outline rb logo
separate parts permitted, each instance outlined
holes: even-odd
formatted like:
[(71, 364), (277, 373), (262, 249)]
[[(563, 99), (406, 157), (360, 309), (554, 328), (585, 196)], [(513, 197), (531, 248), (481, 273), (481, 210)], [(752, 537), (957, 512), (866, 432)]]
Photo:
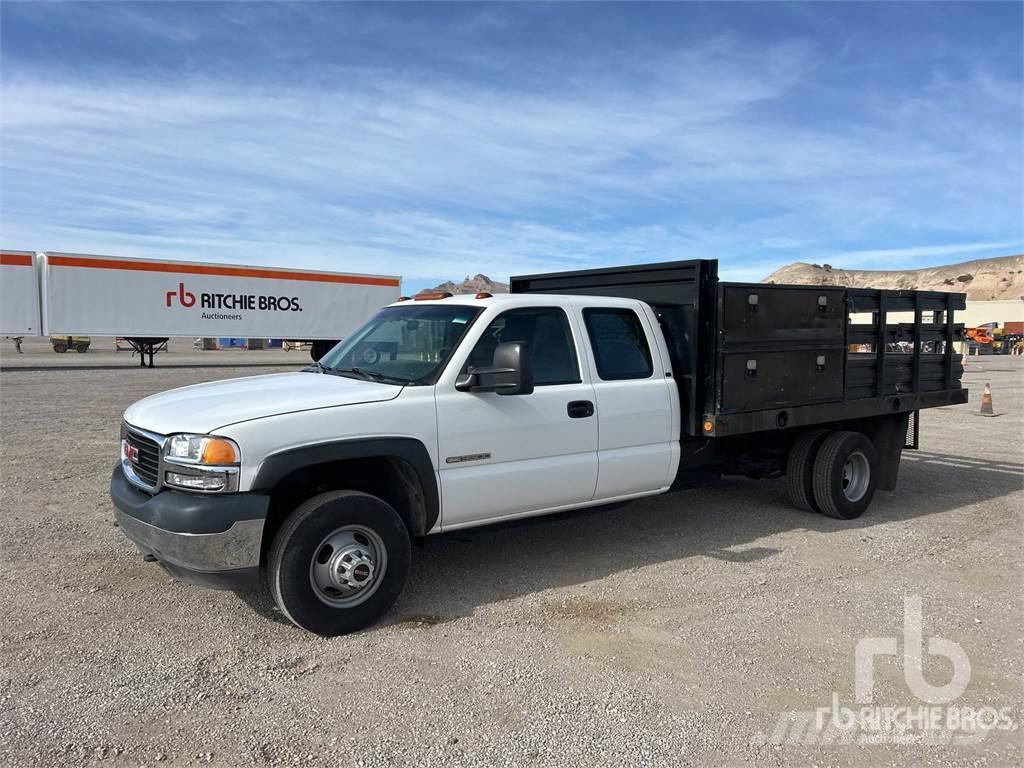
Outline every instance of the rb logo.
[[(922, 668), (924, 645), (923, 636), (922, 601), (920, 596), (911, 596), (904, 599), (904, 622), (903, 655), (905, 680), (911, 692), (921, 700), (932, 704), (945, 704), (959, 697), (967, 687), (971, 674), (970, 660), (960, 644), (942, 637), (929, 637), (926, 650), (930, 655), (943, 656), (951, 662), (954, 674), (950, 682), (941, 686), (933, 686), (925, 680)], [(873, 700), (874, 678), (874, 658), (878, 656), (899, 656), (898, 639), (894, 637), (871, 637), (858, 640), (855, 650), (855, 696), (858, 703), (867, 704)]]
[[(196, 301), (196, 297), (194, 293), (186, 291), (183, 283), (179, 283), (177, 294), (178, 294), (178, 300), (182, 307), (192, 307)], [(166, 306), (171, 307), (173, 297), (174, 299), (176, 291), (170, 291), (166, 293)]]

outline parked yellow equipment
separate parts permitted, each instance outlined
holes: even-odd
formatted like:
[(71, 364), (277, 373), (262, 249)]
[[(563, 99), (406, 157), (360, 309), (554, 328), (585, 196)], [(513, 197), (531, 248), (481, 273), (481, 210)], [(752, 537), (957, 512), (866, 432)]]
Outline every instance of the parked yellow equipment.
[(91, 344), (91, 336), (50, 336), (50, 342), (55, 352), (59, 353), (63, 353), (71, 349), (81, 353), (87, 352)]

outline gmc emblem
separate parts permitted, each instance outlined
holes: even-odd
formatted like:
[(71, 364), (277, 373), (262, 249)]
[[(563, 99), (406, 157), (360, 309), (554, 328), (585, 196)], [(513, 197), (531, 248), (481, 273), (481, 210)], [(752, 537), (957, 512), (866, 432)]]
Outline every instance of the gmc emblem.
[(134, 464), (137, 464), (139, 459), (139, 452), (137, 447), (129, 444), (125, 442), (124, 453), (124, 457)]

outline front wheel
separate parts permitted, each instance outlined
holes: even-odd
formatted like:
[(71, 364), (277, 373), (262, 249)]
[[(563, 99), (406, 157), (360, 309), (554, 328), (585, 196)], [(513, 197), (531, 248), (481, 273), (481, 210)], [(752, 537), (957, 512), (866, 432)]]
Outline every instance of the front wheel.
[(268, 558), (268, 586), (280, 610), (297, 626), (323, 636), (335, 636), (363, 629), (378, 620), (395, 602), (406, 580), (411, 558), (410, 536), (403, 520), (391, 506), (377, 497), (354, 491), (338, 491), (321, 494), (303, 503), (289, 517), (275, 536)]
[(859, 517), (869, 507), (877, 485), (877, 453), (872, 442), (863, 434), (850, 431), (839, 431), (831, 434), (822, 442), (814, 462), (813, 481), (814, 499), (820, 511), (829, 516), (841, 519), (851, 519)]

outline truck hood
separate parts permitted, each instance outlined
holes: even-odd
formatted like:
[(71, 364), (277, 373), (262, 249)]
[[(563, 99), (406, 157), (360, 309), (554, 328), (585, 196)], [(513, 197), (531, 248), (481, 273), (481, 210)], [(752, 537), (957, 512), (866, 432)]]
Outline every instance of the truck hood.
[(161, 434), (180, 432), (209, 433), (233, 423), (299, 411), (383, 401), (396, 398), (403, 388), (399, 386), (312, 372), (291, 372), (232, 379), (188, 386), (160, 393), (136, 402), (125, 411), (123, 419), (131, 425)]

